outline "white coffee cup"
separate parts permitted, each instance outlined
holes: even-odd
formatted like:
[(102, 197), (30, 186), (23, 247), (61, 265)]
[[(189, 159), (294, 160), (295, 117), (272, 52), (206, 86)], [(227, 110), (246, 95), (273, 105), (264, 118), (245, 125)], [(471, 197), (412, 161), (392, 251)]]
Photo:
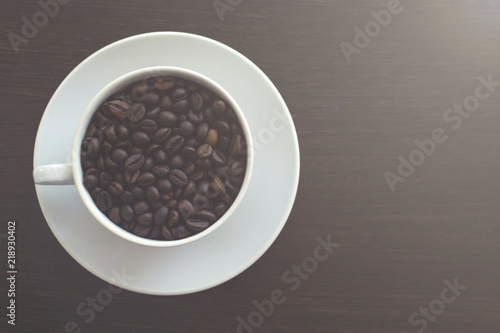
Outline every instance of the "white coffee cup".
[[(35, 167), (33, 172), (34, 182), (38, 185), (75, 185), (84, 204), (91, 213), (105, 228), (122, 238), (141, 245), (157, 247), (168, 247), (186, 244), (197, 240), (209, 234), (226, 222), (242, 201), (248, 187), (253, 167), (253, 145), (249, 127), (242, 111), (234, 99), (218, 84), (204, 75), (184, 68), (164, 66), (157, 66), (140, 69), (121, 76), (110, 83), (96, 95), (84, 110), (75, 130), (72, 146), (71, 164), (54, 164)], [(147, 239), (128, 232), (109, 220), (96, 206), (88, 191), (83, 184), (83, 173), (81, 165), (81, 145), (89, 123), (93, 115), (100, 105), (112, 95), (125, 89), (131, 84), (141, 80), (145, 82), (152, 78), (167, 75), (175, 76), (192, 81), (210, 90), (228, 103), (234, 111), (240, 123), (247, 144), (247, 165), (243, 183), (238, 194), (233, 203), (222, 217), (207, 229), (197, 234), (183, 239), (168, 241)]]

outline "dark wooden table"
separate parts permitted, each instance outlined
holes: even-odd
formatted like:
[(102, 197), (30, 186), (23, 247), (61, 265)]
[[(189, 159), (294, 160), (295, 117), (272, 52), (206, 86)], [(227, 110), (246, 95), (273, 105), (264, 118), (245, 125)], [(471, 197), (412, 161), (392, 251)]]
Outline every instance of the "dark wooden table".
[[(39, 14), (42, 9), (36, 0), (3, 0), (0, 5), (0, 143), (1, 281), (1, 332), (238, 332), (239, 318), (257, 327), (242, 325), (240, 332), (314, 332), (399, 333), (404, 332), (495, 333), (500, 331), (500, 82), (499, 62), (500, 4), (497, 0), (466, 1), (430, 0), (373, 1), (313, 0), (306, 1), (226, 0), (217, 1), (222, 21), (212, 1), (116, 0), (58, 0), (62, 3), (52, 17)], [(233, 47), (257, 64), (277, 86), (293, 114), (301, 148), (301, 180), (294, 208), (282, 233), (261, 259), (238, 277), (213, 289), (185, 296), (161, 297), (122, 291), (87, 323), (75, 310), (109, 286), (76, 263), (52, 235), (39, 207), (31, 175), (33, 150), (37, 128), (49, 99), (66, 75), (87, 56), (115, 40), (150, 31), (183, 31), (207, 36)], [(17, 220), (16, 326), (7, 325), (7, 224), (9, 220)], [(282, 290), (286, 299), (268, 316), (257, 315), (254, 301), (264, 302), (276, 288)], [(311, 260), (319, 238), (327, 238), (340, 245), (328, 259), (315, 265)], [(22, 30), (25, 20), (33, 23), (34, 15), (40, 27), (36, 33)], [(285, 274), (295, 266), (304, 264), (311, 273)], [(490, 77), (494, 84), (483, 84)]]

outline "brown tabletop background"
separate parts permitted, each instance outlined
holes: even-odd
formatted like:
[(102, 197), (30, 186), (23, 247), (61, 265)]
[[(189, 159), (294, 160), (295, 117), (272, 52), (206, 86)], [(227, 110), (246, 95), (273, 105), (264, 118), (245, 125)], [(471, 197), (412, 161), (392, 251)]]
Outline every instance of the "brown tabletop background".
[[(30, 20), (42, 8), (33, 0), (3, 0), (0, 5), (0, 162), (1, 187), (0, 191), (2, 276), (7, 275), (7, 220), (17, 220), (16, 326), (6, 325), (7, 286), (5, 276), (1, 286), (0, 332), (65, 332), (65, 324), (74, 321), (82, 332), (237, 332), (238, 316), (247, 320), (257, 308), (252, 302), (267, 300), (274, 289), (281, 289), (286, 297), (254, 332), (316, 332), (399, 333), (404, 332), (491, 333), (500, 332), (500, 88), (496, 88), (456, 130), (443, 120), (446, 110), (473, 98), (480, 76), (499, 82), (500, 5), (499, 1), (401, 0), (401, 11), (380, 31), (372, 30), (370, 44), (352, 55), (350, 64), (340, 48), (342, 41), (354, 47), (355, 29), (375, 20), (369, 11), (383, 11), (391, 0), (312, 0), (308, 1), (222, 0), (231, 7), (220, 20), (212, 1), (112, 0), (73, 0), (59, 8), (59, 12), (15, 53), (8, 38), (9, 31), (22, 36), (23, 16)], [(122, 291), (89, 323), (75, 311), (79, 305), (109, 285), (87, 271), (68, 255), (50, 231), (39, 207), (31, 175), (33, 150), (38, 125), (50, 97), (68, 73), (90, 54), (116, 40), (150, 31), (182, 31), (203, 35), (224, 43), (244, 54), (265, 72), (280, 91), (294, 118), (301, 150), (301, 177), (295, 204), (287, 223), (272, 247), (251, 267), (231, 281), (209, 290), (185, 296), (161, 297)], [(398, 182), (392, 192), (383, 173), (398, 173), (398, 156), (418, 158), (414, 141), (430, 138), (434, 128), (442, 128), (448, 138), (403, 182)], [(293, 291), (281, 275), (313, 255), (319, 237), (328, 237), (341, 246)], [(452, 302), (444, 280), (466, 286)], [(449, 303), (442, 308), (442, 290)], [(432, 312), (415, 315), (431, 306)]]

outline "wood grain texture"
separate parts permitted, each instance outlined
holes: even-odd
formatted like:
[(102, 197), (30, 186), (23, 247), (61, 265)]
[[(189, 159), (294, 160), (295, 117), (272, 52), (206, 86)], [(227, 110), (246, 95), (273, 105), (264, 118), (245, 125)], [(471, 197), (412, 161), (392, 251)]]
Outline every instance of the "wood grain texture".
[[(244, 0), (220, 21), (211, 1), (117, 0), (72, 0), (15, 54), (6, 35), (10, 32), (20, 34), (23, 16), (32, 17), (40, 8), (35, 0), (4, 0), (0, 5), (0, 177), (1, 234), (9, 218), (18, 220), (18, 326), (7, 326), (2, 308), (0, 332), (64, 332), (66, 322), (75, 320), (84, 332), (236, 332), (239, 316), (246, 318), (255, 308), (252, 302), (266, 300), (274, 289), (283, 289), (286, 299), (255, 332), (415, 333), (423, 325), (410, 325), (409, 316), (441, 296), (445, 281), (456, 279), (469, 287), (425, 328), (425, 332), (454, 333), (495, 333), (500, 331), (500, 87), (454, 132), (442, 119), (445, 111), (474, 93), (480, 75), (499, 81), (500, 2), (493, 0), (471, 1), (402, 1), (403, 10), (348, 64), (338, 45), (343, 41), (353, 45), (355, 25), (361, 27), (373, 19), (369, 11), (386, 9), (388, 1), (302, 0), (278, 1)], [(33, 148), (37, 128), (48, 100), (66, 75), (87, 56), (117, 39), (152, 31), (184, 31), (214, 38), (238, 50), (258, 65), (274, 82), (287, 103), (295, 121), (301, 149), (301, 181), (294, 209), (282, 233), (267, 253), (243, 274), (218, 287), (192, 295), (169, 297), (150, 296), (123, 291), (88, 325), (75, 311), (78, 305), (108, 285), (85, 270), (64, 251), (49, 229), (39, 208), (31, 176)], [(383, 175), (386, 171), (397, 172), (399, 154), (407, 158), (416, 147), (414, 140), (429, 138), (434, 127), (446, 129), (448, 138), (404, 183), (396, 184), (396, 192), (391, 192)], [(342, 246), (294, 291), (282, 279), (282, 274), (314, 253), (317, 237), (329, 236)], [(1, 283), (0, 297), (5, 305), (7, 284)], [(3, 263), (6, 252), (4, 242), (0, 243)]]

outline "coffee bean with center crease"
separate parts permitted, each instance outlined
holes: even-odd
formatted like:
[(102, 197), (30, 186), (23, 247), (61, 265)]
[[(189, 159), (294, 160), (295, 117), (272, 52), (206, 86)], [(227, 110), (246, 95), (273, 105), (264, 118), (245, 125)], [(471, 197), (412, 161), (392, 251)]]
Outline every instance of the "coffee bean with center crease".
[(202, 123), (204, 119), (204, 116), (202, 112), (200, 111), (194, 111), (190, 109), (189, 111), (188, 109), (187, 115), (186, 113), (188, 120), (189, 120), (194, 124), (198, 125)]
[(180, 221), (180, 215), (178, 211), (174, 209), (170, 210), (167, 221), (167, 225), (170, 227), (177, 225)]
[(225, 165), (227, 161), (226, 156), (218, 149), (213, 149), (211, 157), (211, 160), (216, 167), (220, 167)]
[(127, 170), (125, 172), (124, 179), (126, 183), (130, 184), (134, 184), (137, 180), (141, 173), (140, 174), (140, 170), (131, 171)]
[(108, 192), (113, 195), (118, 196), (122, 193), (123, 193), (123, 189), (124, 191), (122, 184), (116, 181), (112, 182), (111, 182), (108, 187)]
[(86, 138), (83, 140), (82, 147), (82, 154), (91, 158), (92, 159), (94, 159), (99, 156), (101, 149), (99, 139), (92, 137), (90, 138)]
[(157, 125), (155, 121), (150, 119), (143, 119), (139, 124), (139, 129), (143, 132), (150, 135), (155, 133), (157, 129)]
[(222, 120), (217, 120), (213, 125), (213, 127), (217, 130), (219, 134), (224, 135), (226, 135), (230, 133), (230, 127), (228, 123)]
[(170, 90), (175, 84), (176, 81), (174, 77), (170, 76), (163, 76), (156, 79), (155, 86), (156, 89), (163, 92), (166, 91)]
[(118, 140), (118, 138), (116, 132), (116, 127), (114, 124), (106, 128), (104, 132), (106, 140), (110, 143), (113, 144), (117, 142)]
[(167, 178), (170, 171), (169, 167), (165, 165), (158, 165), (153, 167), (152, 172), (155, 176), (157, 178)]
[(202, 210), (197, 211), (194, 217), (207, 221), (212, 223), (216, 221), (217, 219), (217, 215), (216, 217), (215, 213), (210, 210), (206, 209), (202, 209)]
[(199, 158), (204, 159), (205, 159), (211, 156), (212, 154), (213, 149), (211, 145), (204, 143), (206, 144), (202, 144), (197, 150), (197, 154)]
[(193, 110), (197, 112), (197, 111), (201, 111), (204, 102), (202, 97), (199, 93), (193, 92), (190, 96), (190, 103)]
[(156, 143), (161, 144), (165, 142), (170, 136), (172, 133), (172, 129), (170, 128), (160, 128), (154, 133), (153, 140)]
[(172, 234), (169, 229), (166, 225), (163, 225), (161, 229), (162, 236), (167, 240), (174, 240), (175, 238)]
[(154, 184), (156, 180), (154, 175), (150, 172), (145, 172), (141, 174), (137, 180), (138, 185), (144, 187), (150, 186), (150, 185)]
[(229, 149), (229, 154), (232, 156), (238, 156), (242, 151), (242, 138), (240, 134), (237, 134), (233, 136)]
[(174, 186), (180, 187), (184, 187), (188, 184), (189, 180), (186, 174), (180, 170), (179, 169), (175, 169), (170, 171), (169, 178), (171, 182)]
[(184, 146), (181, 153), (184, 158), (189, 161), (192, 161), (196, 159), (197, 155), (197, 149), (193, 147), (189, 146)]
[(134, 123), (137, 123), (141, 121), (144, 117), (146, 113), (145, 106), (141, 103), (138, 103), (131, 105), (127, 112), (127, 116), (130, 121)]
[(183, 88), (178, 88), (174, 90), (171, 96), (174, 101), (180, 101), (185, 99), (189, 96), (188, 95), (187, 91)]
[(151, 233), (152, 227), (150, 226), (145, 226), (141, 224), (138, 224), (134, 227), (133, 232), (134, 234), (140, 237), (146, 237)]
[(138, 170), (144, 165), (145, 161), (145, 157), (141, 154), (136, 154), (127, 158), (125, 165), (126, 170), (130, 171), (131, 172)]
[(161, 111), (161, 108), (159, 107), (155, 107), (150, 110), (146, 112), (145, 118), (148, 119), (154, 120), (156, 121)]
[(180, 135), (175, 135), (170, 138), (170, 140), (169, 138), (165, 144), (164, 149), (167, 153), (168, 154), (174, 154), (176, 153), (183, 147), (184, 143), (184, 138)]
[(129, 110), (130, 106), (127, 102), (119, 100), (115, 100), (106, 103), (105, 106), (111, 114), (120, 119), (125, 119), (127, 115), (127, 111)]
[(148, 186), (145, 191), (146, 196), (150, 202), (156, 202), (160, 200), (160, 193), (157, 187), (153, 186)]
[(96, 200), (96, 204), (97, 208), (103, 212), (104, 212), (108, 211), (113, 205), (113, 200), (111, 196), (108, 192), (104, 191), (102, 191), (97, 195)]
[(210, 226), (210, 223), (201, 219), (197, 218), (189, 218), (186, 222), (187, 227), (194, 231), (199, 232), (200, 232), (206, 229)]
[(236, 161), (231, 165), (230, 170), (231, 174), (235, 176), (241, 176), (245, 173), (246, 167), (246, 163), (242, 161)]

